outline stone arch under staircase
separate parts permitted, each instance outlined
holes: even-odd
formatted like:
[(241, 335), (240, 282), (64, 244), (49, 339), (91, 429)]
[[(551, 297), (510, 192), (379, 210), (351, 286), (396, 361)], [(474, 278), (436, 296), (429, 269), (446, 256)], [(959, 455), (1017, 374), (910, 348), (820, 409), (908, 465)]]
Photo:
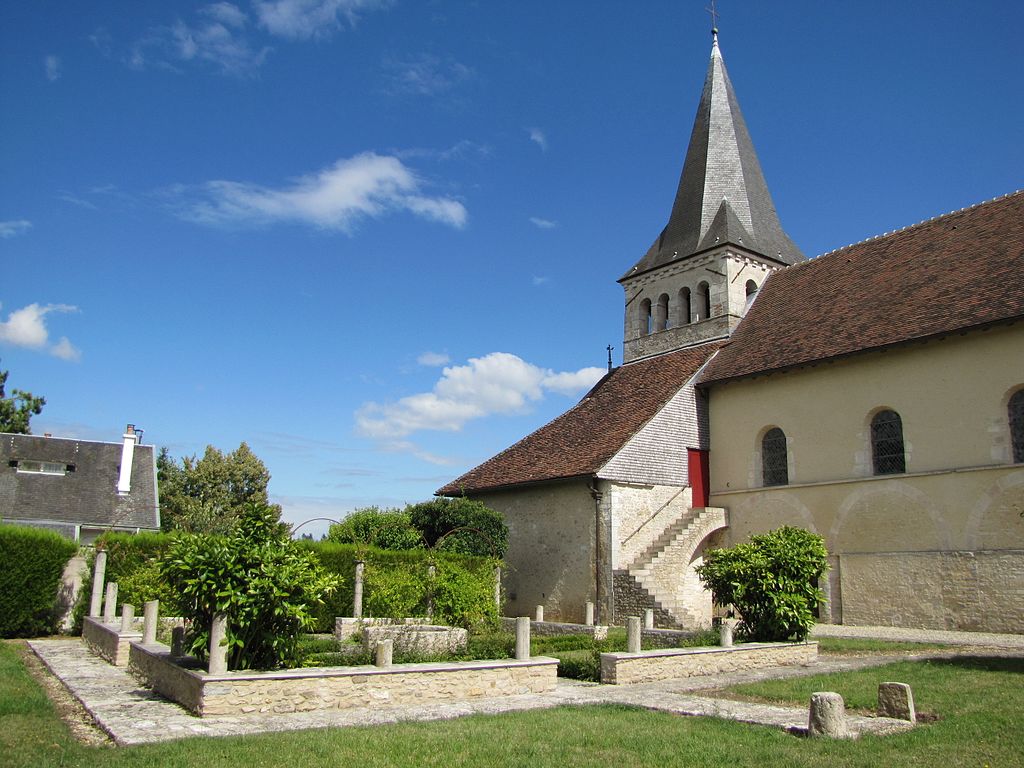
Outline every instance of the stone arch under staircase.
[(711, 626), (710, 598), (697, 581), (693, 568), (709, 536), (728, 527), (727, 515), (724, 507), (691, 508), (670, 524), (636, 557), (626, 567), (613, 571), (614, 601), (614, 623), (623, 625), (627, 617), (641, 615), (648, 608), (655, 610), (655, 625), (688, 629)]

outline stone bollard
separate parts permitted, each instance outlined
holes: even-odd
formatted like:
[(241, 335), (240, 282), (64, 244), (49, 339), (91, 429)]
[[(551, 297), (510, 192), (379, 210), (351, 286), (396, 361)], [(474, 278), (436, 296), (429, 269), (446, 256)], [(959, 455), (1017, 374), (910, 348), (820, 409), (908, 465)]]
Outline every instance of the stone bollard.
[(157, 630), (159, 604), (159, 600), (152, 600), (144, 603), (144, 618), (142, 643), (146, 645), (155, 643)]
[(171, 637), (171, 644), (170, 655), (172, 659), (180, 659), (184, 654), (183, 650), (185, 634), (185, 628), (182, 626), (176, 626), (172, 628)]
[(594, 603), (588, 600), (585, 604), (585, 626), (593, 626), (595, 622), (594, 607)]
[(893, 682), (884, 682), (879, 684), (877, 713), (879, 717), (885, 717), (916, 722), (916, 712), (911, 688), (908, 684)]
[(120, 632), (124, 633), (131, 632), (134, 619), (134, 606), (132, 605), (126, 604), (122, 606)]
[(375, 667), (387, 667), (392, 666), (394, 641), (393, 639), (378, 641), (375, 651)]
[(209, 674), (224, 674), (227, 670), (227, 648), (226, 644), (227, 624), (227, 616), (223, 613), (215, 613), (213, 619), (210, 630), (209, 661), (208, 670)]
[(118, 584), (114, 582), (106, 584), (106, 592), (103, 613), (103, 622), (107, 624), (114, 623), (116, 615), (116, 604), (118, 589)]
[(531, 658), (530, 643), (530, 621), (529, 617), (518, 617), (516, 620), (516, 633), (515, 656), (516, 660), (523, 660)]
[(809, 711), (808, 730), (808, 736), (823, 736), (835, 738), (845, 738), (850, 736), (846, 721), (844, 700), (839, 693), (831, 692), (816, 692), (811, 695)]
[(540, 622), (544, 621), (544, 605), (537, 605), (535, 611), (535, 621)]
[(650, 608), (645, 609), (644, 620), (644, 629), (654, 629), (654, 610)]
[(357, 561), (355, 567), (354, 595), (353, 618), (362, 618), (363, 587), (364, 561)]
[(428, 565), (428, 588), (427, 611), (427, 617), (433, 624), (434, 608), (434, 589), (436, 574), (436, 566), (432, 563)]
[(627, 617), (627, 653), (639, 653), (641, 650), (641, 621), (640, 617)]
[(105, 550), (97, 550), (96, 554), (92, 587), (89, 616), (95, 618), (99, 618), (101, 614), (104, 589), (105, 570), (107, 558), (107, 554)]
[(720, 627), (720, 647), (733, 647), (733, 637), (735, 622), (735, 620), (727, 619), (722, 619)]
[(501, 567), (494, 567), (494, 600), (499, 616), (501, 615), (502, 604), (501, 601)]

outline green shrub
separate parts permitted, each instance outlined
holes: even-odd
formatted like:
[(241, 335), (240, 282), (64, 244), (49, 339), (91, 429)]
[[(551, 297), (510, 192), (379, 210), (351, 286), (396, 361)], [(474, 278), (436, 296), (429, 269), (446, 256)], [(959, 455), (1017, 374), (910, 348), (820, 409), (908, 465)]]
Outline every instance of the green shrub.
[(227, 655), (229, 669), (270, 669), (296, 662), (299, 631), (312, 628), (315, 618), (311, 608), (336, 587), (337, 579), (320, 566), (312, 555), (298, 547), (278, 523), (276, 510), (263, 505), (253, 504), (245, 508), (234, 531), (228, 535), (184, 534), (175, 536), (161, 563), (163, 577), (176, 595), (183, 618), (189, 620), (191, 629), (186, 641), (186, 650), (201, 659), (207, 659), (210, 627), (215, 613), (222, 612), (227, 615)]
[(600, 682), (600, 650), (580, 650), (578, 651), (568, 651), (559, 655), (558, 676), (562, 677), (591, 682)]
[(751, 536), (749, 543), (740, 544), (731, 548), (710, 550), (705, 554), (704, 563), (696, 569), (701, 580), (712, 592), (720, 605), (733, 604), (739, 611), (743, 619), (736, 629), (743, 638), (755, 641), (782, 641), (791, 639), (804, 640), (815, 621), (813, 611), (824, 596), (815, 584), (827, 569), (827, 554), (822, 537), (805, 530), (791, 527), (783, 527), (767, 533)]
[(0, 524), (0, 638), (29, 637), (53, 633), (58, 619), (56, 608), (58, 590), (64, 567), (78, 549), (74, 543), (54, 532), (32, 527)]
[(422, 533), (412, 524), (409, 512), (395, 509), (381, 509), (377, 507), (370, 507), (352, 512), (339, 523), (331, 525), (327, 537), (329, 541), (341, 544), (358, 544), (367, 545), (386, 550), (405, 550), (421, 548), (425, 545)]
[(481, 502), (465, 498), (437, 498), (432, 500), (408, 506), (406, 509), (414, 526), (421, 531), (428, 546), (451, 552), (487, 557), (503, 558), (508, 546), (508, 529), (501, 514), (487, 507)]

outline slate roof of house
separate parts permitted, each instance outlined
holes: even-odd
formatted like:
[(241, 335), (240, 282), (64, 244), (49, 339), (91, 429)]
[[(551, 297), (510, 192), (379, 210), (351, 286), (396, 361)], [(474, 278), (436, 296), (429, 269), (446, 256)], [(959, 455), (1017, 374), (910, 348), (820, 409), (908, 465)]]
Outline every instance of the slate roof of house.
[(668, 224), (642, 259), (623, 276), (622, 280), (728, 242), (785, 264), (793, 264), (806, 258), (783, 230), (720, 52), (716, 36), (680, 179)]
[(763, 285), (743, 321), (723, 349), (701, 374), (701, 385), (763, 373), (1007, 321), (1024, 317), (1024, 190), (828, 253), (772, 274)]
[(722, 342), (712, 342), (627, 364), (615, 369), (599, 381), (576, 406), (502, 452), (439, 489), (435, 494), (453, 496), (479, 491), (594, 474), (641, 429), (698, 370), (720, 346)]
[[(8, 434), (0, 434), (0, 515), (6, 521), (73, 524), (100, 527), (159, 529), (159, 523), (154, 450), (152, 445), (136, 445), (133, 457), (130, 493), (120, 497), (116, 491), (122, 454), (122, 444), (32, 435)], [(17, 471), (17, 461), (35, 461), (52, 462), (75, 468), (62, 475), (50, 475)]]

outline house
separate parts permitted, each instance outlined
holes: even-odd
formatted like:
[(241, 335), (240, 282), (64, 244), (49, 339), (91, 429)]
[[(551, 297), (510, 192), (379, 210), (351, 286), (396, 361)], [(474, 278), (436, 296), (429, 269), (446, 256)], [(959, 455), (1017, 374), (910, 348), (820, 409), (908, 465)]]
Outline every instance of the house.
[(154, 446), (141, 444), (142, 431), (129, 424), (120, 444), (45, 436), (0, 433), (0, 518), (3, 522), (48, 528), (83, 544), (91, 543), (100, 533), (109, 530), (133, 532), (160, 530)]
[(604, 377), (573, 409), (437, 491), (443, 495), (467, 494), (504, 513), (511, 532), (505, 583), (508, 612), (519, 616), (544, 603), (549, 617), (580, 621), (586, 600), (595, 602), (601, 620), (615, 622), (653, 607), (662, 624), (693, 627), (709, 624), (713, 605), (693, 572), (709, 547), (730, 545), (785, 524), (821, 533), (832, 557), (821, 621), (1024, 633), (1024, 193), (1019, 192), (807, 260), (781, 226), (722, 58), (716, 38), (669, 222), (642, 258), (619, 281), (624, 290), (624, 364)]

